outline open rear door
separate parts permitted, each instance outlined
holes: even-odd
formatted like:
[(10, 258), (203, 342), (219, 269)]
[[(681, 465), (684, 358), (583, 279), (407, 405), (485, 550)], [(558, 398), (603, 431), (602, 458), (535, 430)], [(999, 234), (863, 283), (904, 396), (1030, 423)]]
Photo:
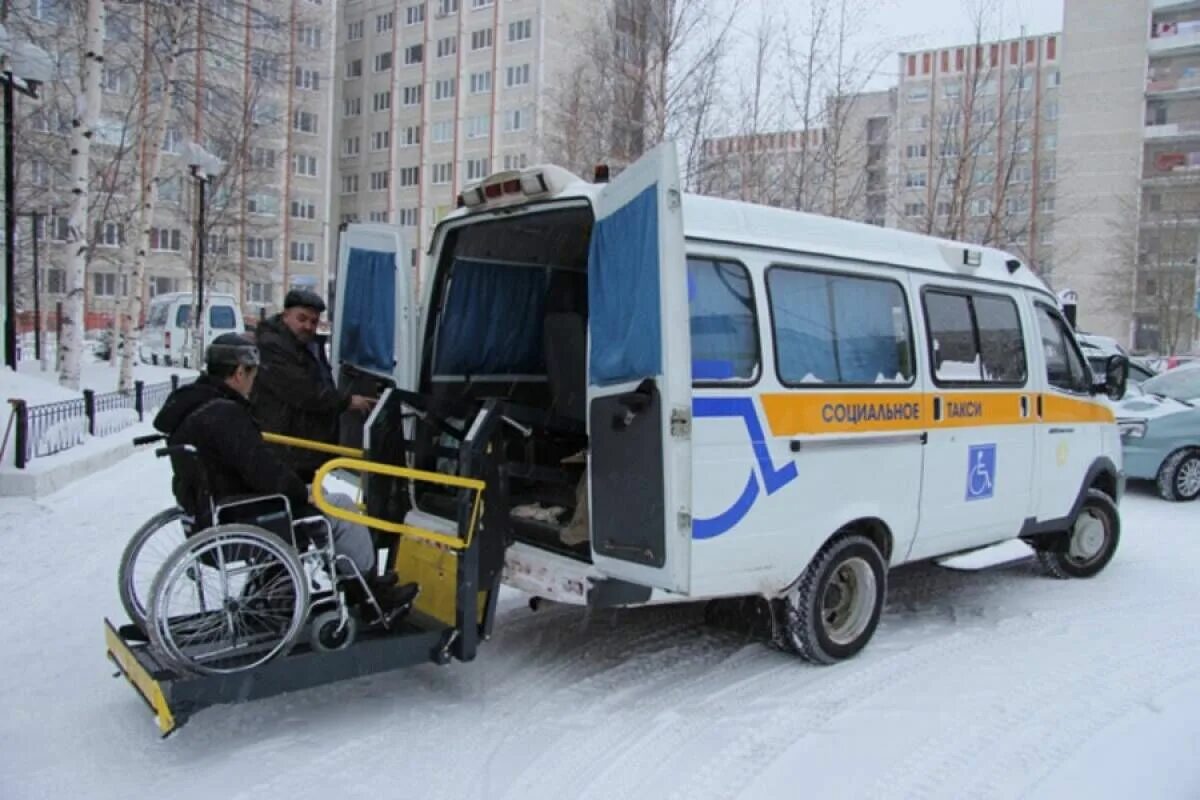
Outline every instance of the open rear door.
[(350, 224), (340, 233), (337, 267), (331, 355), (332, 366), (340, 386), (356, 372), (387, 380), (402, 389), (412, 390), (416, 384), (417, 318), (412, 272), (405, 263), (407, 250), (399, 227), (380, 224)]
[(588, 268), (589, 302), (588, 424), (590, 443), (590, 521), (594, 564), (607, 574), (631, 582), (685, 593), (689, 589), (691, 529), (691, 382), (686, 268), (680, 187), (675, 146), (668, 142), (647, 153), (603, 190), (595, 202), (596, 220), (590, 244)]

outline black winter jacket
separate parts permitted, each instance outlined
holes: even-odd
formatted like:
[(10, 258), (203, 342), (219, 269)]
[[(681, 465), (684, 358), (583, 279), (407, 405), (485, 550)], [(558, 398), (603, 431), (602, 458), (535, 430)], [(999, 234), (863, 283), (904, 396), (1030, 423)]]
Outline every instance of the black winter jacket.
[[(328, 362), (324, 355), (323, 342), (317, 342), (316, 354), (297, 339), (283, 322), (281, 314), (259, 323), (256, 334), (261, 362), (251, 398), (255, 416), (264, 429), (269, 432), (334, 444), (338, 443), (339, 418), (349, 405), (349, 394), (336, 390)], [(311, 482), (313, 471), (331, 456), (295, 448), (275, 448), (277, 453), (307, 481)]]
[[(283, 494), (287, 496), (295, 515), (307, 506), (308, 494), (306, 484), (265, 445), (247, 400), (221, 382), (202, 374), (194, 383), (181, 387), (170, 395), (154, 421), (155, 428), (166, 435), (170, 445), (191, 444), (197, 448), (212, 497), (218, 501), (246, 495)], [(171, 456), (174, 474), (173, 489), (177, 502), (192, 515), (200, 514), (204, 525), (208, 507), (200, 508), (201, 487), (196, 456)]]

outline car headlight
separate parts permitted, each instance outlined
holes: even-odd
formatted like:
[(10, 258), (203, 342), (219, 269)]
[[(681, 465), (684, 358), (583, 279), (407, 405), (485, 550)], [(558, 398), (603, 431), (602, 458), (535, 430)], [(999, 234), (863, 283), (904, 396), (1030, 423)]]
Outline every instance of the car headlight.
[(1121, 437), (1135, 439), (1143, 438), (1146, 434), (1147, 424), (1146, 420), (1118, 420), (1118, 427)]

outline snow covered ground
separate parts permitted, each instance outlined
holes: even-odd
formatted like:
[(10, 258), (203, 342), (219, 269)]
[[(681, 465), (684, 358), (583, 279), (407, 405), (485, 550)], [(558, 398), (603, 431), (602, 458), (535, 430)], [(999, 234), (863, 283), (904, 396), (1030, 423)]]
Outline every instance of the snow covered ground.
[(244, 705), (204, 710), (169, 740), (160, 740), (146, 706), (105, 661), (101, 618), (120, 615), (114, 576), (125, 537), (169, 497), (167, 469), (145, 452), (45, 500), (0, 500), (0, 559), (9, 628), (0, 652), (0, 796), (7, 798), (310, 798), (688, 798), (822, 797), (827, 798), (1198, 798), (1200, 790), (1200, 507), (1171, 505), (1135, 488), (1125, 501), (1122, 550), (1106, 572), (1092, 581), (1062, 582), (1042, 578), (1028, 561), (979, 573), (923, 565), (893, 572), (888, 607), (875, 639), (858, 659), (832, 668), (813, 668), (730, 631), (705, 626), (700, 605), (595, 613), (552, 605), (534, 614), (515, 593), (506, 596), (494, 636), (472, 664), (430, 665)]

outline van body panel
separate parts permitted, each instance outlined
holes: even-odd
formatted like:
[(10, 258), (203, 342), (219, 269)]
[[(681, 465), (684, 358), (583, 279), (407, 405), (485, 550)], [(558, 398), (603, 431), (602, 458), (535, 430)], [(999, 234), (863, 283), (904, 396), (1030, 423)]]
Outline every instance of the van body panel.
[[(193, 350), (193, 335), (192, 316), (195, 300), (191, 293), (177, 292), (158, 295), (152, 298), (147, 308), (146, 319), (139, 341), (139, 356), (143, 362), (170, 365), (198, 366), (190, 363)], [(242, 333), (245, 329), (241, 311), (233, 294), (205, 293), (208, 318), (204, 329), (205, 349), (217, 335), (232, 332)]]
[(688, 308), (680, 185), (674, 144), (664, 143), (645, 155), (599, 192), (593, 203), (595, 220), (588, 252), (588, 370), (587, 387), (592, 558), (597, 568), (609, 576), (640, 584), (686, 593), (690, 578), (692, 444), (689, 433), (691, 410), (690, 340), (687, 327), (673, 322), (687, 318)]

